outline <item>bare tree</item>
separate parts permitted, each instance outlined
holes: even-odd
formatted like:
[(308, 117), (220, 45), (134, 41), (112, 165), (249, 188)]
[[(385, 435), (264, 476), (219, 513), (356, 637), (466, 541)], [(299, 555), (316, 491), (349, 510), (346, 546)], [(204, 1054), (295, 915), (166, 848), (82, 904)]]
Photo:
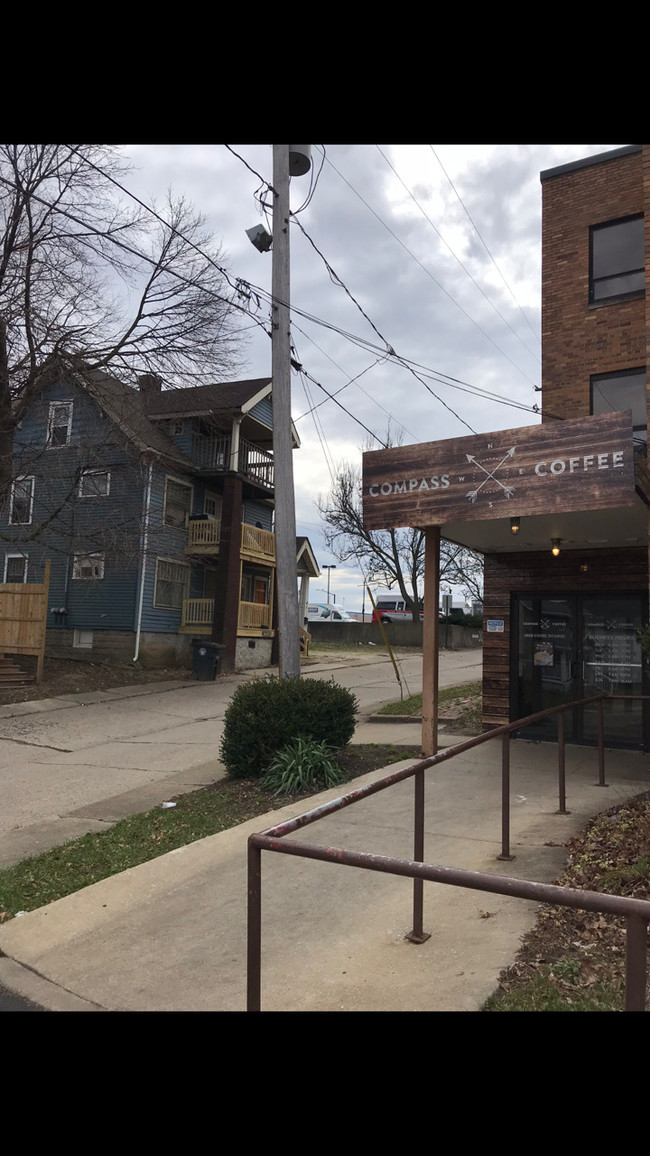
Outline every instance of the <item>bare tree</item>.
[(38, 392), (40, 376), (58, 355), (79, 358), (89, 368), (105, 368), (128, 382), (141, 373), (158, 372), (172, 385), (206, 383), (235, 370), (241, 345), (221, 250), (212, 243), (203, 220), (184, 199), (169, 198), (156, 217), (137, 206), (119, 188), (128, 171), (116, 148), (89, 145), (0, 145), (0, 440), (0, 509), (6, 500), (11, 474), (12, 433)]
[[(409, 605), (414, 621), (419, 621), (419, 592), (424, 572), (424, 530), (415, 528), (379, 531), (364, 527), (362, 512), (362, 480), (360, 467), (345, 462), (339, 469), (331, 491), (326, 498), (321, 497), (317, 504), (325, 525), (324, 537), (328, 548), (339, 561), (355, 561), (370, 582), (377, 582), (389, 589), (396, 585), (402, 598)], [(483, 565), (480, 556), (467, 549), (443, 540), (441, 544), (440, 579), (461, 587), (466, 595), (478, 599), (482, 598)]]

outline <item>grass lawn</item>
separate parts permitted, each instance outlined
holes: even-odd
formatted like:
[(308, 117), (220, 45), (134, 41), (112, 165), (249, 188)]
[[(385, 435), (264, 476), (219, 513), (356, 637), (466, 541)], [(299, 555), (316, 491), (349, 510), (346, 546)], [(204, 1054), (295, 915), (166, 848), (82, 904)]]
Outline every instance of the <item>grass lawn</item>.
[[(225, 779), (205, 788), (175, 798), (176, 806), (168, 809), (155, 808), (120, 821), (106, 831), (86, 835), (0, 871), (0, 922), (10, 918), (20, 911), (33, 910), (94, 883), (197, 840), (217, 833), (301, 799), (307, 801), (313, 792), (306, 791), (275, 796), (261, 787), (258, 780)], [(351, 779), (400, 760), (420, 757), (420, 746), (394, 746), (390, 744), (354, 744), (338, 753), (335, 760)], [(347, 789), (343, 783), (341, 793)]]

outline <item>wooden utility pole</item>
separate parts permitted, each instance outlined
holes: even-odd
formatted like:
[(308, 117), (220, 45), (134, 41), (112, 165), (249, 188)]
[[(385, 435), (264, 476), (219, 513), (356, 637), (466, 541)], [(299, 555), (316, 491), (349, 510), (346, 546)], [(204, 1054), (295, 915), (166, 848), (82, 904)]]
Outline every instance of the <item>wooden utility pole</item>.
[(438, 741), (438, 682), (439, 660), (439, 594), (440, 526), (426, 526), (425, 531), (424, 613), (423, 636), (422, 724), (422, 755), (428, 757), (437, 753)]
[(300, 677), (300, 648), (296, 556), (296, 531), (292, 449), (290, 335), (290, 244), (289, 240), (290, 200), (289, 145), (273, 145), (273, 154), (272, 340), (273, 424), (274, 479), (275, 485), (275, 524), (277, 563), (277, 588), (280, 678)]

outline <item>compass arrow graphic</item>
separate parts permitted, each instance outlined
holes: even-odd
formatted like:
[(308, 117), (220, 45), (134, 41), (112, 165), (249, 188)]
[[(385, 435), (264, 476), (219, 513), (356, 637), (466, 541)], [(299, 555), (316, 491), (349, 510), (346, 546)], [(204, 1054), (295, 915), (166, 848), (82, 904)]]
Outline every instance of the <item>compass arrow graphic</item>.
[(483, 486), (487, 483), (488, 480), (492, 480), (501, 487), (508, 498), (514, 493), (514, 488), (508, 485), (504, 485), (495, 475), (499, 468), (503, 466), (506, 461), (514, 455), (516, 446), (512, 446), (506, 453), (502, 459), (492, 471), (487, 469), (478, 461), (474, 455), (468, 454), (465, 455), (468, 461), (479, 468), (486, 474), (485, 478), (477, 488), (466, 495), (470, 501), (474, 502)]

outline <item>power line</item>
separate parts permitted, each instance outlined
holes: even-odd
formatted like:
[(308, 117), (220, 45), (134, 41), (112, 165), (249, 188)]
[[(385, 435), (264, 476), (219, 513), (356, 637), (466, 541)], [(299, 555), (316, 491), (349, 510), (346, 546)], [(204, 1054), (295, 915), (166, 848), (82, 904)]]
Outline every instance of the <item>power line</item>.
[(431, 150), (468, 218), (474, 229), (510, 294), (514, 302), (531, 330), (536, 340), (540, 341), (540, 336), (534, 329), (529, 319), (517, 301), (513, 292), (499, 266), (487, 245), (478, 228), (465, 205), (456, 188), (441, 162), (432, 145), (429, 146)]
[[(72, 149), (68, 146), (72, 154), (77, 154), (79, 158), (118, 188), (127, 196), (131, 198), (168, 229), (218, 270), (238, 295), (244, 295), (241, 288), (244, 286), (253, 291), (258, 298), (258, 305), (260, 297), (271, 305), (273, 297), (261, 288), (241, 279), (236, 280), (234, 287), (230, 275), (226, 269), (221, 266), (207, 253), (179, 231), (152, 208), (144, 202), (113, 177), (87, 158), (78, 153), (79, 145)], [(296, 221), (299, 227), (312, 246), (324, 262), (332, 278), (342, 287), (382, 341), (388, 353), (394, 356), (396, 361), (406, 368), (424, 385), (428, 392), (446, 408), (463, 424), (473, 433), (477, 432), (435, 393), (426, 383), (410, 366), (418, 363), (412, 363), (406, 358), (399, 357), (371, 320), (339, 277), (303, 227), (300, 222)], [(466, 383), (460, 384), (448, 375), (436, 376), (440, 371), (426, 370), (435, 380), (439, 380), (442, 384), (451, 385), (456, 388), (469, 392), (510, 406), (514, 408), (530, 410), (535, 413), (539, 412), (538, 407), (528, 407), (521, 403), (510, 402), (496, 395), (490, 395), (488, 391), (483, 390), (478, 387), (473, 387)], [(293, 306), (292, 310), (314, 323), (328, 328), (356, 344), (373, 351), (380, 352), (386, 357), (385, 351), (377, 351), (377, 347), (366, 341), (353, 335), (338, 327)], [(225, 298), (218, 294), (214, 290), (208, 289), (207, 292), (216, 299), (244, 313), (260, 328), (270, 337), (270, 333), (261, 320), (257, 319), (245, 308), (232, 299)], [(146, 261), (155, 266), (153, 259), (127, 245), (123, 242), (111, 237), (110, 239), (117, 245), (138, 258)], [(35, 198), (48, 207), (66, 216), (77, 224), (85, 224), (65, 210), (50, 204), (34, 194)], [(375, 403), (411, 436), (415, 436), (395, 418), (377, 402)], [(187, 284), (194, 284), (175, 270), (169, 269), (168, 272)], [(230, 149), (231, 152), (245, 163), (247, 168), (263, 181), (259, 173), (252, 169), (234, 150)], [(350, 413), (349, 415), (366, 429), (368, 428)], [(327, 400), (334, 400), (333, 395), (328, 394)], [(449, 378), (443, 382), (442, 377)], [(11, 183), (5, 180), (6, 185)], [(324, 400), (319, 405), (325, 404)], [(421, 367), (424, 371), (427, 367)]]
[(513, 367), (532, 385), (535, 385), (530, 378), (509, 356), (482, 328), (453, 296), (444, 287), (430, 271), (412, 252), (398, 236), (336, 167), (328, 156), (327, 161), (337, 174), (406, 252), (438, 287), (461, 311), (468, 319)]
[(458, 256), (429, 216), (414, 194), (408, 187), (390, 160), (385, 154), (379, 145), (375, 146), (427, 221), (454, 258), (500, 319), (506, 325), (528, 353), (536, 356), (536, 352), (527, 345), (507, 319), (503, 316), (497, 307)]

